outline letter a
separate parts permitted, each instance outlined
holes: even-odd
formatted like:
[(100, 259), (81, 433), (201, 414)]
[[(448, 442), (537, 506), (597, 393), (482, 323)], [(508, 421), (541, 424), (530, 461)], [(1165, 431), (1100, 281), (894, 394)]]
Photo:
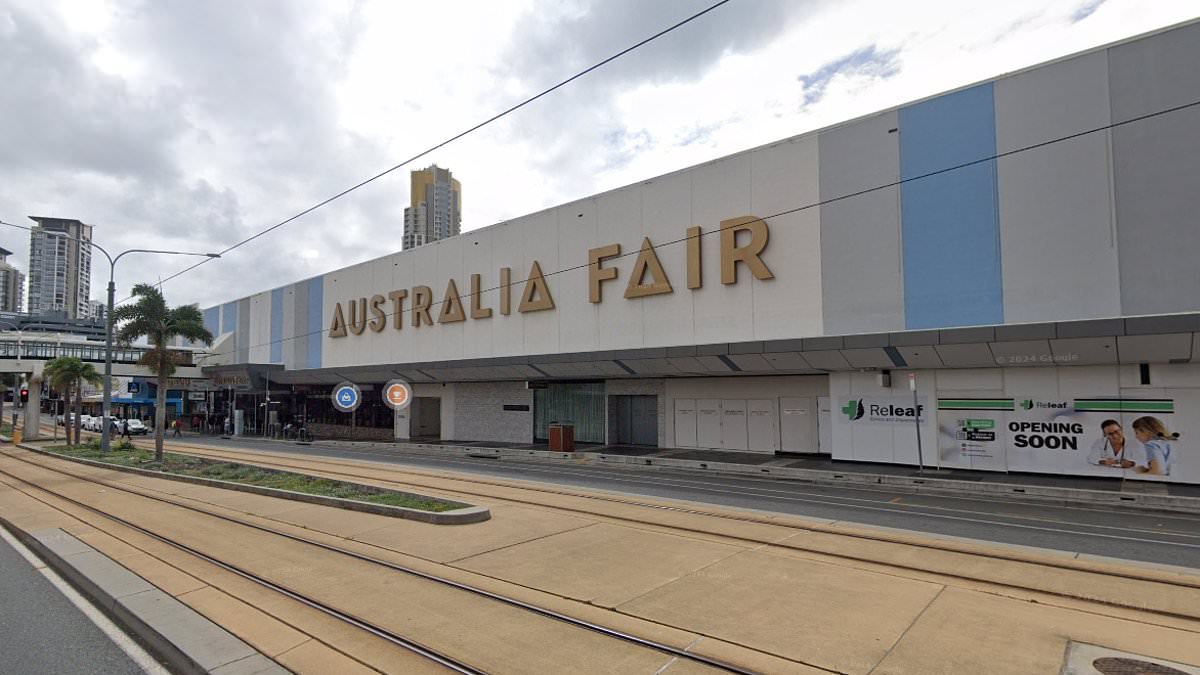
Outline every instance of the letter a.
[[(643, 242), (624, 295), (627, 299), (659, 294), (673, 293), (673, 289), (648, 237)], [(648, 271), (652, 281), (644, 284), (643, 279)]]
[(328, 334), (332, 338), (338, 338), (347, 336), (347, 330), (342, 308), (341, 303), (339, 302), (335, 304), (333, 320)]
[(532, 265), (517, 312), (525, 313), (553, 309), (555, 305), (541, 270), (539, 263), (535, 260)]

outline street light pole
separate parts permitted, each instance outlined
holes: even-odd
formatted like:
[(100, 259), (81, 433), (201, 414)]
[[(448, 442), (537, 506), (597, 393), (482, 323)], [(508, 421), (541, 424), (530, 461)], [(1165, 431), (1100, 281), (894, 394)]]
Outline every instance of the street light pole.
[(220, 258), (220, 254), (146, 249), (130, 249), (119, 254), (114, 258), (98, 245), (92, 243), (91, 245), (101, 251), (110, 262), (110, 277), (107, 289), (106, 330), (106, 345), (105, 368), (103, 388), (103, 418), (101, 438), (101, 451), (106, 452), (110, 451), (111, 433), (111, 417), (112, 393), (111, 389), (112, 367), (112, 347), (114, 327), (113, 315), (115, 302), (115, 267), (120, 258), (129, 253), (142, 253)]
[[(131, 253), (141, 253), (221, 258), (220, 253), (205, 253), (150, 249), (131, 249), (124, 251), (113, 257), (102, 247), (89, 239), (70, 236), (63, 232), (53, 232), (42, 230), (39, 234), (69, 239), (86, 244), (100, 251), (110, 263), (110, 276), (107, 289), (105, 368), (103, 386), (103, 413), (101, 439), (101, 448), (105, 453), (110, 449), (111, 431), (111, 406), (112, 348), (114, 327), (113, 316), (115, 301), (115, 266), (122, 257)], [(34, 232), (38, 232), (33, 228), (0, 221), (1, 224)]]

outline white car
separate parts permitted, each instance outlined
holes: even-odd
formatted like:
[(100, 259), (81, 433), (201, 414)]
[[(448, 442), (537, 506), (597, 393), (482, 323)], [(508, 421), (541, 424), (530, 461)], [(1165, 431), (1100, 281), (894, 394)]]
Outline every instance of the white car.
[(148, 429), (141, 420), (135, 419), (130, 419), (123, 422), (128, 425), (128, 430), (131, 435), (145, 435), (148, 433)]

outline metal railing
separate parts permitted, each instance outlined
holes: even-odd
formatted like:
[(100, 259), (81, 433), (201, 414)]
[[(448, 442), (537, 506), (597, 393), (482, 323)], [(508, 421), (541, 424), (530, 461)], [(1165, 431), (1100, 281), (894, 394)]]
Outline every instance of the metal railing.
[[(79, 358), (85, 361), (104, 362), (106, 352), (104, 344), (57, 343), (32, 341), (0, 340), (0, 359), (25, 359), (48, 360), (62, 356)], [(113, 348), (113, 363), (136, 364), (148, 350), (146, 347)], [(187, 366), (194, 365), (194, 353), (190, 350), (172, 349), (182, 357), (178, 365)]]

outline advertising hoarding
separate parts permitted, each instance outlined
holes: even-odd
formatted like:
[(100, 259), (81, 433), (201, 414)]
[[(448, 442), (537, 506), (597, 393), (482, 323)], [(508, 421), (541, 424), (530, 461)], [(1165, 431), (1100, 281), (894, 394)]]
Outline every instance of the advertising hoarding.
[(1151, 481), (1200, 482), (1200, 466), (1191, 466), (1176, 430), (1175, 399), (1013, 397), (992, 399), (938, 399), (939, 450), (943, 465), (963, 468), (1110, 477)]

